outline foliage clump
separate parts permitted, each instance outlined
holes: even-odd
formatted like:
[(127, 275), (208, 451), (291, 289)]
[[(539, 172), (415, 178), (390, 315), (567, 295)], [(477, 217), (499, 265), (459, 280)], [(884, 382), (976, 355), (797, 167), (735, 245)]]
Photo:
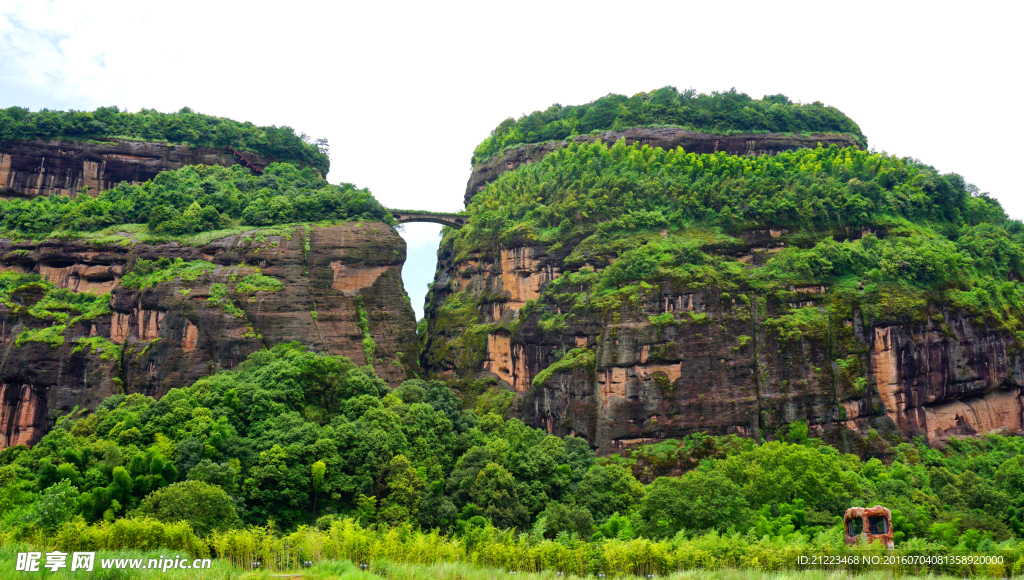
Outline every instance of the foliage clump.
[[(930, 448), (922, 440), (895, 446), (892, 465), (843, 454), (811, 436), (805, 424), (795, 424), (786, 440), (761, 443), (748, 439), (699, 435), (637, 447), (627, 455), (596, 459), (583, 439), (555, 437), (512, 420), (466, 411), (443, 382), (410, 380), (391, 390), (368, 368), (288, 344), (256, 353), (236, 369), (207, 377), (184, 389), (173, 389), (158, 402), (138, 394), (112, 396), (93, 414), (65, 418), (32, 449), (20, 446), (0, 451), (0, 511), (5, 541), (31, 537), (39, 526), (51, 533), (71, 528), (101, 535), (100, 527), (132, 527), (150, 517), (167, 523), (184, 521), (212, 543), (259, 533), (270, 543), (280, 540), (262, 526), (272, 520), (277, 530), (339, 529), (336, 538), (352, 538), (370, 525), (382, 534), (413, 538), (417, 525), (437, 541), (454, 542), (476, 551), (502, 546), (519, 531), (520, 547), (550, 541), (606, 557), (638, 538), (650, 549), (663, 541), (690, 550), (704, 536), (726, 551), (764, 544), (842, 548), (841, 514), (848, 506), (882, 504), (892, 509), (897, 545), (902, 549), (993, 551), (1023, 535), (1024, 439), (1019, 437), (951, 438), (945, 451)], [(190, 549), (202, 549), (203, 541), (192, 537)], [(397, 550), (402, 540), (397, 536), (388, 540)]]
[(573, 369), (582, 368), (589, 369), (593, 372), (595, 361), (595, 355), (593, 350), (584, 348), (577, 348), (569, 351), (558, 361), (546, 368), (535, 376), (530, 384), (535, 387), (541, 386), (546, 382), (557, 372), (561, 372)]
[(377, 220), (393, 223), (392, 215), (365, 189), (358, 189), (353, 184), (331, 185), (313, 169), (301, 169), (286, 163), (274, 163), (267, 167), (263, 175), (255, 175), (241, 166), (190, 166), (162, 172), (153, 179), (139, 185), (123, 183), (96, 196), (80, 195), (74, 197), (50, 196), (0, 201), (0, 231), (13, 236), (43, 236), (62, 232), (64, 236), (106, 230), (117, 233), (119, 226), (144, 223), (151, 234), (173, 237), (215, 231), (238, 226), (254, 227), (318, 221)]
[[(344, 358), (312, 353), (297, 345), (280, 345), (254, 354), (234, 371), (217, 373), (183, 389), (174, 389), (158, 401), (137, 394), (112, 396), (94, 413), (65, 420), (30, 450), (14, 449), (0, 452), (0, 467), (18, 465), (8, 492), (21, 500), (0, 505), (0, 510), (35, 502), (35, 493), (65, 478), (82, 494), (75, 511), (87, 521), (113, 520), (132, 513), (169, 520), (194, 513), (196, 526), (207, 530), (214, 520), (203, 519), (195, 490), (225, 511), (230, 504), (247, 523), (264, 523), (270, 518), (285, 528), (312, 522), (320, 515), (358, 513), (368, 522), (396, 524), (408, 521), (443, 527), (455, 525), (460, 513), (484, 513), (505, 525), (524, 525), (551, 500), (563, 499), (594, 459), (581, 439), (563, 440), (492, 415), (482, 418), (460, 408), (459, 401), (443, 383), (412, 380), (391, 391), (370, 366), (358, 367)], [(474, 459), (460, 460), (469, 451)]]
[[(957, 174), (944, 175), (913, 160), (849, 148), (832, 147), (789, 151), (773, 156), (751, 157), (694, 153), (628, 144), (623, 139), (614, 144), (575, 144), (550, 153), (539, 162), (505, 173), (474, 196), (468, 208), (470, 218), (466, 226), (449, 235), (460, 242), (509, 241), (527, 230), (536, 241), (553, 242), (600, 234), (607, 239), (617, 232), (671, 231), (700, 225), (720, 228), (730, 234), (771, 227), (807, 230), (878, 225), (899, 217), (914, 223), (952, 224), (956, 227), (1003, 223), (1006, 217), (997, 201), (964, 182)], [(971, 239), (971, 248), (997, 250), (996, 228), (986, 227)], [(1013, 264), (1013, 254), (989, 258), (989, 266)]]
[(184, 281), (194, 281), (203, 275), (213, 271), (216, 267), (213, 263), (202, 260), (194, 260), (186, 262), (180, 257), (172, 261), (164, 256), (155, 260), (140, 259), (136, 260), (131, 270), (121, 278), (121, 286), (126, 288), (142, 290), (164, 282), (180, 279)]
[(257, 272), (248, 275), (239, 282), (236, 287), (236, 292), (250, 294), (261, 291), (264, 292), (277, 292), (285, 290), (285, 285), (279, 279)]
[(101, 360), (107, 360), (112, 359), (120, 361), (123, 345), (114, 343), (105, 337), (99, 336), (93, 336), (91, 337), (83, 337), (76, 340), (72, 353), (86, 352), (93, 354), (98, 354)]
[(136, 517), (153, 517), (161, 521), (169, 522), (186, 521), (197, 533), (205, 535), (214, 530), (224, 531), (240, 523), (231, 498), (222, 487), (197, 480), (190, 480), (174, 483), (160, 488), (145, 497), (132, 515)]
[(472, 163), (477, 164), (506, 148), (521, 144), (564, 139), (576, 135), (608, 130), (619, 130), (642, 126), (675, 126), (690, 130), (718, 134), (741, 132), (831, 132), (852, 134), (864, 147), (868, 142), (857, 124), (837, 109), (818, 102), (807, 104), (794, 103), (784, 95), (767, 95), (761, 99), (755, 99), (734, 89), (708, 94), (698, 93), (692, 89), (681, 91), (669, 86), (649, 92), (642, 92), (629, 97), (612, 93), (587, 104), (566, 107), (556, 104), (543, 111), (536, 111), (517, 120), (510, 118), (500, 123), (474, 151)]
[(328, 174), (330, 163), (327, 153), (327, 141), (323, 139), (314, 142), (305, 134), (296, 134), (291, 127), (260, 126), (197, 113), (186, 107), (175, 113), (162, 113), (152, 109), (143, 109), (137, 113), (121, 111), (116, 107), (100, 107), (91, 112), (79, 111), (56, 111), (45, 109), (35, 112), (16, 106), (0, 110), (0, 142), (7, 142), (34, 139), (71, 139), (76, 140), (125, 138), (134, 140), (161, 141), (187, 144), (193, 147), (217, 148), (221, 149), (230, 146), (236, 149), (254, 151), (275, 160), (314, 167), (323, 175)]

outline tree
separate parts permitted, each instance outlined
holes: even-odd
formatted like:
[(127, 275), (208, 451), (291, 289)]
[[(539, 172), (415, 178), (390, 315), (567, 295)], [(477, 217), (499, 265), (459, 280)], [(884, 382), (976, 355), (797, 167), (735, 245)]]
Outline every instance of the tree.
[(164, 522), (184, 521), (191, 525), (196, 532), (204, 535), (214, 530), (226, 530), (239, 523), (232, 500), (224, 490), (218, 486), (199, 481), (187, 481), (172, 484), (154, 492), (144, 498), (140, 505), (132, 514), (139, 516), (152, 516)]
[(378, 519), (383, 522), (394, 525), (400, 523), (413, 520), (418, 512), (423, 489), (425, 485), (415, 469), (404, 455), (399, 454), (394, 457), (382, 472), (382, 477), (387, 494), (382, 503), (378, 515)]
[(151, 213), (150, 219), (148, 221), (148, 228), (151, 232), (158, 233), (164, 232), (173, 227), (180, 214), (176, 208), (170, 205), (162, 205), (156, 207)]
[(316, 503), (317, 497), (323, 485), (324, 478), (326, 471), (326, 465), (323, 461), (319, 461), (314, 462), (311, 468), (312, 486), (314, 491), (313, 510), (313, 517), (316, 518)]
[(678, 478), (659, 477), (652, 483), (634, 515), (634, 527), (644, 535), (656, 538), (671, 537), (681, 530), (699, 531), (713, 529), (723, 531), (732, 526), (740, 528), (749, 522), (751, 514), (741, 488), (718, 472), (691, 471)]
[(450, 470), (456, 441), (456, 436), (451, 422), (445, 414), (424, 403), (413, 403), (405, 413), (402, 426), (409, 444), (410, 457), (417, 458), (416, 465), (427, 469), (428, 477), (435, 478), (441, 476), (444, 471)]
[(251, 515), (246, 515), (256, 521), (265, 521), (271, 518), (285, 526), (291, 526), (302, 520), (309, 501), (309, 477), (306, 471), (295, 469), (295, 459), (279, 445), (273, 445), (272, 448), (259, 454), (244, 483), (243, 488)]
[(268, 205), (268, 218), (271, 223), (286, 223), (292, 220), (294, 210), (292, 205), (288, 198), (282, 195), (278, 195), (271, 198)]
[(588, 508), (596, 521), (602, 522), (616, 512), (626, 515), (632, 512), (644, 496), (644, 487), (627, 469), (619, 465), (609, 464), (605, 465), (594, 465), (587, 471), (573, 494), (576, 502), (580, 505)]
[(59, 527), (73, 516), (78, 506), (79, 491), (66, 479), (62, 479), (56, 484), (44, 490), (38, 500), (31, 504), (21, 518), (21, 522), (28, 525), (41, 527), (47, 531), (52, 531)]
[(430, 484), (420, 503), (418, 515), (418, 521), (423, 529), (445, 529), (454, 524), (457, 518), (458, 513), (453, 503), (444, 493), (444, 480), (436, 480)]
[(481, 507), (484, 515), (494, 526), (506, 528), (526, 526), (529, 516), (527, 510), (519, 500), (516, 490), (516, 481), (510, 472), (500, 465), (493, 463), (488, 463), (477, 475), (473, 481), (469, 491), (469, 496), (473, 503)]
[(177, 481), (178, 475), (177, 469), (172, 462), (166, 460), (162, 453), (155, 447), (151, 447), (143, 454), (136, 454), (129, 462), (129, 470), (134, 479), (133, 486), (136, 496), (142, 496), (158, 488)]
[(186, 479), (190, 481), (199, 481), (218, 486), (230, 494), (238, 493), (238, 482), (240, 471), (239, 461), (235, 459), (219, 464), (215, 463), (208, 459), (204, 459), (190, 470)]
[(553, 538), (563, 532), (574, 534), (583, 539), (589, 539), (593, 532), (594, 526), (594, 521), (590, 512), (586, 507), (563, 504), (559, 502), (551, 502), (538, 517), (538, 522), (543, 522), (544, 537)]
[(355, 513), (360, 524), (366, 527), (376, 521), (376, 508), (377, 500), (376, 496), (367, 496), (360, 494), (356, 497), (355, 508)]
[(1024, 507), (1024, 456), (1018, 455), (1008, 459), (999, 466), (994, 475), (993, 479), (996, 485), (1010, 496), (1017, 507)]
[(607, 96), (597, 99), (588, 110), (581, 120), (580, 126), (581, 132), (586, 133), (596, 129), (606, 129), (611, 128), (614, 121), (620, 113), (620, 105), (628, 101), (626, 96), (614, 94), (609, 94)]
[(636, 536), (633, 526), (631, 518), (626, 516), (615, 513), (604, 523), (600, 525), (593, 539), (598, 539), (602, 538), (611, 539), (617, 538), (622, 539), (630, 539)]
[(726, 479), (741, 487), (750, 505), (755, 505), (791, 503), (796, 499), (803, 499), (809, 509), (834, 513), (846, 507), (849, 499), (858, 496), (861, 490), (857, 473), (849, 469), (842, 456), (830, 447), (812, 447), (773, 441), (717, 462), (714, 468), (722, 473)]
[[(36, 497), (35, 485), (31, 478), (30, 472), (25, 468), (12, 465), (3, 465), (0, 469), (0, 516), (22, 505), (31, 504)], [(0, 464), (4, 458), (0, 456)], [(9, 458), (14, 454), (8, 454)], [(7, 451), (13, 448), (8, 448)]]

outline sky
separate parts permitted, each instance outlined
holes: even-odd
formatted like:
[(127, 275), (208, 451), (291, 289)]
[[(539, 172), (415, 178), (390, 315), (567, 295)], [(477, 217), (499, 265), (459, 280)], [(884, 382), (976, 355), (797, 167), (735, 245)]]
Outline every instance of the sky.
[[(43, 0), (0, 0), (0, 106), (86, 110), (113, 105), (132, 111), (147, 107), (171, 113), (187, 106), (198, 112), (266, 125), (290, 126), (315, 138), (328, 138), (332, 163), (328, 180), (368, 187), (386, 207), (460, 211), (474, 147), (501, 121), (559, 104), (581, 104), (610, 93), (629, 95), (669, 85), (706, 92), (736, 89), (756, 97), (780, 92), (799, 102), (821, 101), (842, 110), (859, 124), (874, 150), (918, 159), (944, 172), (955, 172), (999, 200), (1012, 218), (1024, 219), (1024, 204), (1014, 153), (1024, 122), (1017, 110), (1024, 39), (1018, 29), (1022, 13), (1007, 2), (748, 2), (597, 2), (522, 1), (497, 3), (393, 2), (219, 2), (180, 0), (173, 3)], [(418, 318), (435, 268), (440, 225), (407, 223), (401, 230), (410, 250), (402, 275)]]

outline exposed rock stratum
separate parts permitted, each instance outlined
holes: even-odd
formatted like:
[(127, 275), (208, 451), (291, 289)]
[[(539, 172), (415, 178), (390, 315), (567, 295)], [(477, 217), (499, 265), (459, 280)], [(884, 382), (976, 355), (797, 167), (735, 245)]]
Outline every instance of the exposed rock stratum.
[[(120, 243), (92, 243), (88, 241), (48, 241), (39, 245), (0, 240), (0, 268), (6, 271), (35, 272), (58, 287), (97, 294), (110, 293), (110, 312), (88, 320), (66, 325), (60, 345), (17, 340), (22, 331), (52, 326), (54, 321), (35, 318), (28, 311), (41, 295), (17, 295), (0, 310), (0, 447), (34, 443), (52, 426), (57, 416), (79, 408), (92, 409), (110, 394), (137, 392), (157, 397), (215, 371), (234, 367), (256, 350), (295, 340), (318, 351), (346, 356), (357, 364), (372, 363), (379, 375), (394, 386), (416, 371), (415, 319), (400, 279), (407, 246), (391, 226), (377, 222), (355, 222), (331, 227), (299, 226), (283, 234), (265, 235), (260, 230), (227, 237), (201, 247), (132, 243), (128, 237)], [(210, 264), (195, 280), (178, 278), (143, 289), (125, 289), (120, 280), (137, 260), (163, 257)], [(276, 291), (248, 290), (239, 284), (255, 272), (279, 280), (284, 288)], [(107, 346), (94, 349), (77, 341), (91, 337), (109, 338)], [(371, 361), (364, 343), (366, 335), (374, 341)], [(219, 298), (213, 286), (223, 284), (224, 296)], [(361, 325), (360, 310), (367, 320), (365, 332)]]

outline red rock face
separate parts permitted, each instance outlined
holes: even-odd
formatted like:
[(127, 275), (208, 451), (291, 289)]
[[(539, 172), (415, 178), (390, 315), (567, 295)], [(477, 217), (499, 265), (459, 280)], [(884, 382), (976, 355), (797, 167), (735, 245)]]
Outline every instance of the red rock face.
[(30, 385), (22, 384), (4, 384), (0, 385), (0, 448), (4, 448), (18, 445), (30, 445), (38, 441), (41, 436), (46, 414), (46, 401)]
[[(414, 315), (402, 286), (401, 268), (405, 258), (405, 243), (390, 226), (377, 222), (355, 222), (332, 227), (297, 227), (287, 235), (263, 235), (257, 232), (231, 236), (200, 247), (100, 244), (81, 242), (46, 242), (37, 246), (0, 241), (0, 269), (39, 273), (58, 286), (96, 294), (111, 292), (111, 313), (66, 327), (63, 345), (55, 347), (37, 341), (15, 345), (18, 335), (26, 329), (51, 326), (54, 321), (32, 318), (22, 304), (0, 305), (0, 389), (0, 447), (34, 443), (47, 431), (58, 413), (94, 408), (109, 394), (139, 392), (156, 397), (217, 370), (237, 366), (252, 352), (282, 342), (297, 341), (321, 352), (345, 356), (358, 364), (372, 363), (379, 375), (394, 386), (417, 370)], [(137, 258), (160, 258), (209, 261), (211, 270), (192, 281), (177, 279), (141, 290), (122, 288), (121, 279)], [(247, 275), (259, 272), (283, 282), (284, 290), (243, 292), (237, 286)], [(92, 336), (105, 337), (114, 344), (115, 355), (81, 346), (76, 340)], [(358, 310), (363, 309), (375, 347), (372, 360), (367, 360)], [(222, 283), (227, 291), (225, 300), (209, 302), (213, 285)]]
[[(856, 311), (850, 320), (835, 321), (831, 337), (785, 341), (765, 322), (800, 307), (827, 305), (828, 287), (793, 287), (792, 303), (759, 300), (756, 289), (708, 287), (684, 287), (661, 281), (616, 312), (576, 311), (565, 328), (545, 330), (540, 319), (544, 313), (568, 312), (572, 306), (540, 295), (543, 286), (562, 274), (563, 260), (572, 246), (555, 251), (539, 245), (527, 245), (461, 258), (442, 252), (430, 303), (427, 308), (428, 336), (422, 364), (434, 376), (472, 381), (489, 378), (515, 394), (512, 413), (530, 425), (559, 435), (580, 434), (602, 452), (697, 432), (773, 437), (793, 421), (806, 420), (814, 436), (823, 437), (845, 451), (869, 455), (877, 452), (873, 432), (890, 441), (919, 435), (939, 446), (950, 436), (1024, 430), (1024, 369), (1020, 355), (1011, 354), (1012, 338), (976, 324), (966, 315), (940, 307), (945, 323), (897, 324), (874, 322)], [(475, 302), (476, 326), (495, 325), (486, 339), (458, 351), (449, 346), (467, 330), (439, 307), (462, 290)], [(754, 268), (783, 243), (783, 232), (750, 232), (735, 255)], [(594, 367), (567, 368), (534, 385), (536, 377), (574, 348), (589, 348), (594, 354)], [(837, 359), (858, 367), (859, 384), (842, 374)], [(537, 304), (517, 322), (524, 301), (541, 297)], [(675, 322), (659, 326), (650, 320), (669, 312)]]
[[(954, 317), (952, 321), (955, 335), (952, 339), (935, 327), (908, 328), (901, 326), (875, 327), (865, 341), (871, 345), (870, 356), (872, 375), (887, 416), (905, 432), (924, 436), (931, 444), (942, 444), (951, 435), (977, 435), (1001, 429), (1024, 430), (1024, 400), (1021, 396), (1021, 358), (1008, 355), (1013, 341), (976, 326), (968, 317)], [(865, 411), (860, 407), (851, 409), (850, 418), (855, 420)]]
[[(843, 134), (816, 134), (808, 136), (775, 133), (761, 134), (712, 135), (676, 128), (634, 128), (623, 131), (607, 131), (594, 135), (584, 135), (571, 138), (577, 142), (594, 142), (599, 140), (609, 145), (623, 139), (630, 144), (637, 143), (670, 150), (679, 147), (690, 153), (708, 153), (723, 152), (733, 155), (774, 155), (783, 151), (801, 148), (813, 148), (820, 144), (825, 147), (834, 144), (841, 147), (860, 147), (854, 138)], [(549, 153), (568, 145), (570, 140), (525, 145), (494, 156), (482, 163), (476, 165), (467, 184), (464, 200), (467, 205), (473, 196), (485, 186), (503, 173), (517, 168), (523, 165), (537, 162)]]
[[(4, 144), (0, 154), (0, 194), (23, 197), (34, 197), (40, 195), (76, 195), (84, 189), (94, 196), (124, 181), (135, 184), (144, 182), (156, 176), (159, 172), (195, 164), (230, 166), (239, 163), (238, 158), (228, 151), (216, 150), (163, 143), (113, 140), (101, 142), (91, 141), (59, 141), (31, 140)], [(265, 165), (273, 161), (247, 151), (245, 156), (256, 165)]]

